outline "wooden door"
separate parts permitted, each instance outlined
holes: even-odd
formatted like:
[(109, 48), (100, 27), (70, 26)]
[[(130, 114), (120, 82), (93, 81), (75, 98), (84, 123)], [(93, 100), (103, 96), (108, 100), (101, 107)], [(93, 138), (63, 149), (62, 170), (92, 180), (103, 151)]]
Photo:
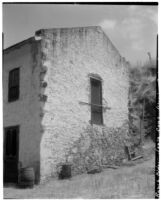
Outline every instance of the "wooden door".
[(4, 176), (4, 182), (17, 182), (18, 180), (18, 161), (19, 143), (19, 126), (15, 126), (13, 127), (9, 127), (5, 128), (4, 133), (4, 167), (4, 172), (3, 170)]

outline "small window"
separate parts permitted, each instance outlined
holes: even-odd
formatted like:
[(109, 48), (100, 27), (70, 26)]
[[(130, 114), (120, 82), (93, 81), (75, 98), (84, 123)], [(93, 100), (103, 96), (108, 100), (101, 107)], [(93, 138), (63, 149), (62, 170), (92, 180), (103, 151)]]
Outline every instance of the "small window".
[(103, 120), (102, 105), (102, 84), (101, 80), (96, 79), (92, 78), (90, 78), (91, 88), (91, 123), (94, 124), (99, 124), (99, 125), (103, 124)]
[(16, 101), (19, 97), (19, 68), (18, 68), (11, 70), (9, 73), (9, 81), (8, 96), (8, 100), (9, 102)]

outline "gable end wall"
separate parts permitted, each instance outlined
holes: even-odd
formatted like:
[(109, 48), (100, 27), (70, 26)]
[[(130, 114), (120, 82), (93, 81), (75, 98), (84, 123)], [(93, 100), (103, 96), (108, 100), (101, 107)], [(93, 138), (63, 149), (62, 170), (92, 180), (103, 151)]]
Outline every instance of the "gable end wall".
[[(120, 162), (124, 158), (123, 141), (128, 130), (128, 126), (124, 126), (125, 131), (120, 131), (122, 126), (128, 119), (128, 68), (127, 64), (110, 41), (104, 34), (99, 27), (93, 27), (89, 28), (77, 28), (63, 29), (43, 30), (41, 42), (42, 67), (45, 71), (41, 75), (40, 79), (45, 85), (41, 90), (42, 97), (45, 101), (41, 103), (42, 116), (41, 123), (43, 131), (43, 135), (40, 146), (41, 164), (41, 181), (51, 176), (56, 176), (59, 170), (59, 166), (63, 163), (70, 162), (72, 165), (72, 173), (76, 174), (84, 172), (89, 168), (106, 163)], [(102, 79), (103, 104), (106, 108), (103, 112), (103, 126), (91, 125), (90, 90), (90, 74), (99, 75)]]

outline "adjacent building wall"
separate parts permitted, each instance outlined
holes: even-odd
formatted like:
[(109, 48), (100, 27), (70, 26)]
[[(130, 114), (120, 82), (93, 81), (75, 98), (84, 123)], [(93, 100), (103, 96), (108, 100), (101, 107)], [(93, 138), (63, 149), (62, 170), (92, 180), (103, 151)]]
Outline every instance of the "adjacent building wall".
[[(4, 127), (19, 125), (20, 126), (19, 139), (19, 160), (22, 164), (22, 167), (32, 166), (35, 168), (36, 176), (37, 180), (39, 176), (40, 154), (40, 146), (41, 134), (40, 127), (41, 129), (40, 122), (40, 118), (39, 89), (39, 70), (40, 72), (39, 64), (40, 60), (39, 55), (39, 50), (38, 43), (32, 39), (22, 44), (4, 51), (3, 64), (3, 117)], [(20, 95), (18, 100), (12, 102), (8, 102), (8, 85), (9, 71), (18, 67), (20, 68)]]
[[(41, 37), (42, 69), (45, 69), (41, 77), (41, 81), (46, 85), (41, 90), (44, 101), (41, 105), (42, 115), (41, 122), (43, 134), (40, 146), (41, 176), (42, 181), (48, 177), (56, 175), (59, 165), (66, 162), (71, 162), (73, 167), (72, 171), (74, 174), (84, 172), (89, 167), (93, 167), (90, 163), (90, 157), (96, 158), (96, 154), (100, 163), (107, 162), (113, 162), (119, 158), (123, 159), (124, 155), (123, 148), (123, 142), (128, 126), (124, 127), (125, 131), (121, 132), (119, 128), (123, 126), (124, 122), (128, 119), (128, 73), (127, 64), (108, 38), (99, 27), (88, 27), (84, 28), (54, 29), (38, 31), (37, 35)], [(106, 108), (103, 113), (104, 126), (91, 125), (91, 117), (90, 98), (90, 76), (99, 75), (102, 79), (103, 104)], [(104, 142), (106, 138), (106, 145)]]

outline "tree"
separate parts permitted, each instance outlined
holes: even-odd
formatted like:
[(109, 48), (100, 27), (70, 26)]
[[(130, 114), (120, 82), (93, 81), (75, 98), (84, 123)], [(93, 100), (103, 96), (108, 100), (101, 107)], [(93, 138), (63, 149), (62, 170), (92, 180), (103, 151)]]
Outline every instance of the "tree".
[(136, 127), (141, 130), (140, 131), (140, 140), (142, 140), (142, 133), (144, 128), (144, 135), (147, 136), (151, 136), (152, 139), (155, 140), (156, 124), (156, 65), (155, 61), (150, 60), (150, 61), (146, 63), (143, 67), (138, 68), (138, 67), (133, 68), (130, 73), (131, 78), (130, 87), (130, 108), (132, 109), (129, 109), (130, 113), (130, 119), (132, 124), (134, 124), (134, 121), (140, 119), (140, 127)]

